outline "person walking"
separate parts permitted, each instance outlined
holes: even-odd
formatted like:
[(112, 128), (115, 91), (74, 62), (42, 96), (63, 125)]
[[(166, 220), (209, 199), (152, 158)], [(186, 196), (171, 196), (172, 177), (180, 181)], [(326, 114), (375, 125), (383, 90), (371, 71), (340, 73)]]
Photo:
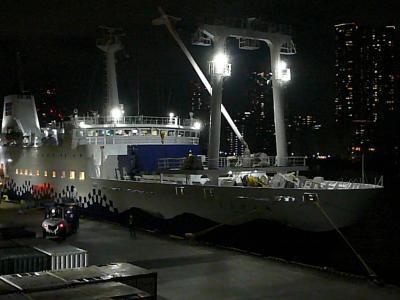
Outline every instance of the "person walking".
[(130, 236), (136, 238), (136, 233), (134, 225), (133, 215), (131, 213), (129, 216), (129, 226)]

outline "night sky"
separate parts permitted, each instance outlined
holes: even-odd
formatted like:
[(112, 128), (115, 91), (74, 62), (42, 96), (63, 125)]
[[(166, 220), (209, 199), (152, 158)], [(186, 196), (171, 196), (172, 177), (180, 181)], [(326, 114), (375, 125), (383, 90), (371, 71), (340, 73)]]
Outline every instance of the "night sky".
[[(67, 113), (77, 106), (82, 113), (89, 109), (98, 110), (103, 100), (103, 55), (95, 46), (96, 39), (102, 35), (97, 25), (105, 25), (123, 28), (127, 35), (123, 39), (126, 48), (119, 53), (117, 69), (120, 98), (120, 102), (125, 104), (128, 114), (136, 114), (137, 100), (137, 84), (140, 83), (141, 113), (158, 115), (173, 111), (181, 115), (189, 111), (190, 103), (188, 85), (191, 80), (198, 80), (193, 70), (165, 28), (151, 26), (151, 20), (158, 17), (157, 4), (161, 3), (165, 11), (169, 14), (181, 17), (182, 21), (177, 26), (180, 34), (203, 70), (207, 70), (207, 62), (212, 55), (211, 48), (190, 46), (190, 37), (198, 17), (204, 15), (237, 17), (260, 16), (272, 21), (292, 25), (294, 30), (294, 39), (298, 53), (288, 59), (292, 74), (292, 80), (285, 93), (289, 109), (300, 113), (313, 112), (323, 117), (332, 114), (334, 93), (334, 24), (354, 21), (364, 25), (399, 25), (398, 11), (395, 6), (396, 1), (285, 1), (281, 0), (247, 1), (130, 1), (126, 0), (110, 1), (101, 0), (77, 1), (11, 1), (1, 0), (0, 37), (1, 41), (0, 62), (2, 69), (0, 73), (0, 97), (16, 91), (15, 52), (21, 51), (25, 84), (39, 98), (39, 91), (50, 85), (55, 85), (57, 92), (57, 102)], [(239, 112), (246, 106), (246, 91), (242, 88), (249, 73), (256, 71), (269, 71), (267, 47), (252, 52), (237, 50), (237, 43), (233, 40), (228, 43), (228, 51), (231, 55), (233, 76), (226, 81), (224, 93), (224, 103), (231, 112)]]

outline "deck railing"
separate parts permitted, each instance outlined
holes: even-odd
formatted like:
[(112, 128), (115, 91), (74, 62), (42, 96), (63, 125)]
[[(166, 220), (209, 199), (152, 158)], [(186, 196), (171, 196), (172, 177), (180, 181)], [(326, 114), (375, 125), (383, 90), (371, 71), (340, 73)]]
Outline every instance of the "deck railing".
[[(238, 157), (220, 157), (218, 164), (219, 168), (242, 168), (271, 167), (276, 166), (276, 156), (266, 156), (261, 159), (254, 157), (246, 157), (240, 156)], [(158, 160), (158, 169), (182, 169), (184, 165), (186, 158), (162, 158)], [(306, 166), (306, 157), (292, 156), (284, 158), (284, 162), (286, 159), (286, 166), (291, 167), (297, 167)], [(208, 162), (208, 157), (202, 156), (202, 166), (206, 169)]]
[(160, 126), (158, 125), (168, 126), (168, 125), (173, 127), (180, 126), (190, 127), (194, 126), (196, 122), (200, 121), (196, 119), (184, 119), (177, 117), (164, 117), (142, 116), (125, 116), (117, 119), (110, 116), (103, 116), (95, 117), (91, 116), (89, 117), (75, 117), (74, 119), (77, 126), (83, 124), (91, 126), (100, 125), (98, 126), (105, 125), (119, 126), (122, 125), (147, 125)]
[(162, 142), (165, 144), (184, 144), (197, 145), (199, 142), (199, 138), (195, 137), (185, 137), (171, 136), (165, 137), (163, 141), (161, 140), (160, 136), (155, 136), (150, 135), (146, 136), (118, 136), (96, 137), (92, 137), (80, 138), (81, 144), (103, 145), (110, 144), (162, 144)]

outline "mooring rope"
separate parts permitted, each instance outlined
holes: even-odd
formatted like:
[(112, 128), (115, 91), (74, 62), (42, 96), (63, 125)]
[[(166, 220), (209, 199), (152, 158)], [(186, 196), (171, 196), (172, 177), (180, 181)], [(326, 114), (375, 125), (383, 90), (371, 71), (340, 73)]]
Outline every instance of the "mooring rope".
[(361, 263), (368, 273), (371, 278), (376, 279), (377, 277), (376, 273), (372, 270), (361, 256), (355, 249), (351, 244), (348, 239), (347, 239), (329, 216), (322, 206), (320, 205), (319, 200), (315, 200), (317, 201), (313, 201), (320, 210), (324, 216), (328, 221), (331, 225), (341, 237), (352, 251)]

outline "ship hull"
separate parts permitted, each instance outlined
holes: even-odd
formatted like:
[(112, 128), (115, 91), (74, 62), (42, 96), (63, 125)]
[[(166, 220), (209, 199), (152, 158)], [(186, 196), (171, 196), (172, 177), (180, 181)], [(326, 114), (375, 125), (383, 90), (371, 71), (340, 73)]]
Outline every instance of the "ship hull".
[[(165, 220), (187, 213), (192, 214), (218, 223), (229, 224), (239, 224), (258, 219), (265, 219), (306, 231), (328, 231), (334, 229), (321, 210), (321, 207), (331, 219), (337, 227), (345, 227), (359, 222), (373, 204), (380, 189), (375, 187), (359, 189), (338, 190), (269, 188), (230, 186), (183, 185), (157, 182), (147, 182), (88, 178), (84, 181), (71, 183), (50, 179), (45, 184), (36, 177), (28, 176), (20, 176), (7, 180), (5, 187), (11, 197), (29, 199), (38, 202), (50, 199), (58, 201), (73, 201), (79, 203), (82, 209), (94, 212), (98, 217), (110, 217), (124, 222), (125, 212), (135, 209), (140, 209)], [(304, 193), (312, 193), (318, 196), (318, 203), (304, 201)]]

